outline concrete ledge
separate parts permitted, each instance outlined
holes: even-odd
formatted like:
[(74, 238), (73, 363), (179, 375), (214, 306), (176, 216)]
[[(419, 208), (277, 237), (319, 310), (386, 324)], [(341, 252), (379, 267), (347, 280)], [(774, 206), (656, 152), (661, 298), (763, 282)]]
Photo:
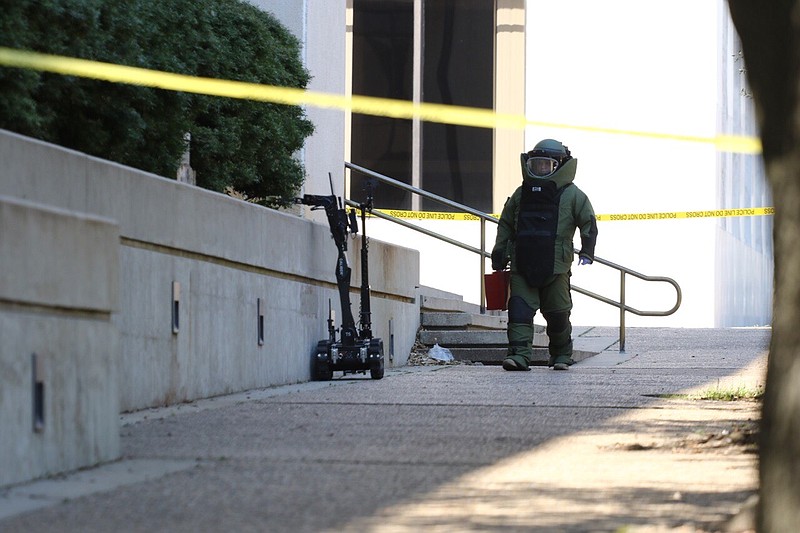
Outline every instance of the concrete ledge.
[[(44, 205), (110, 218), (118, 222), (120, 236), (135, 241), (194, 253), (278, 272), (290, 273), (335, 284), (336, 249), (331, 241), (328, 227), (287, 213), (266, 208), (203, 189), (9, 132), (0, 129), (0, 159), (8, 163), (0, 182), (0, 195), (29, 199)], [(380, 266), (370, 278), (373, 291), (399, 295), (410, 300), (414, 300), (419, 279), (419, 252), (370, 239), (370, 261)], [(360, 242), (358, 238), (351, 241), (350, 250), (354, 286), (360, 282), (359, 272)]]
[(112, 220), (45, 206), (0, 195), (0, 299), (5, 301), (54, 307), (109, 312), (117, 308), (119, 229)]

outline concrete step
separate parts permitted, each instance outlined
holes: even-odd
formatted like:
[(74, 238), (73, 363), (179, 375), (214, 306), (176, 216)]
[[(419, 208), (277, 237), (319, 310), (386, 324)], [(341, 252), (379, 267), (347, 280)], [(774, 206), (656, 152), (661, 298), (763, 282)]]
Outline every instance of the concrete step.
[[(455, 347), (449, 348), (455, 360), (469, 362), (477, 362), (488, 365), (499, 365), (507, 356), (507, 350), (505, 347), (499, 348), (486, 348), (482, 347), (474, 348), (464, 348)], [(531, 365), (542, 366), (547, 364), (549, 360), (549, 354), (547, 348), (543, 347), (533, 347), (532, 352)], [(578, 362), (596, 355), (596, 352), (576, 349), (573, 352), (573, 360)]]
[[(505, 329), (469, 330), (423, 330), (419, 330), (418, 340), (421, 344), (432, 346), (437, 343), (443, 347), (468, 346), (507, 346), (507, 333)], [(546, 335), (544, 326), (534, 325), (534, 333), (533, 346), (547, 346), (549, 341)]]
[(446, 297), (430, 296), (422, 294), (420, 297), (420, 309), (423, 311), (427, 310), (438, 311), (444, 311), (480, 314), (480, 307), (479, 305), (463, 301), (462, 299), (458, 299)]
[[(456, 360), (478, 362), (485, 364), (500, 364), (507, 354), (507, 339), (504, 331), (426, 331), (422, 330), (419, 335), (419, 342), (430, 347), (436, 343), (450, 350)], [(575, 327), (573, 331), (573, 359), (578, 362), (618, 346), (618, 331), (614, 328)], [(545, 365), (549, 359), (547, 348), (548, 338), (544, 331), (544, 326), (536, 326), (538, 331), (534, 334), (532, 364), (537, 365)]]
[[(451, 352), (455, 360), (460, 361), (478, 362), (483, 364), (494, 365), (499, 365), (507, 356), (507, 347), (452, 347), (448, 348)], [(532, 365), (544, 365), (548, 363), (549, 356), (546, 348), (537, 347), (533, 349)]]
[(424, 311), (421, 314), (421, 324), (423, 328), (428, 330), (437, 329), (489, 329), (506, 330), (508, 321), (507, 314), (479, 314), (460, 312)]
[(421, 285), (416, 287), (417, 295), (433, 297), (445, 299), (464, 300), (462, 295), (439, 289), (423, 285)]
[(419, 342), (425, 345), (430, 346), (437, 344), (444, 347), (465, 346), (507, 346), (507, 335), (505, 331), (497, 330), (474, 330), (470, 331), (462, 330), (420, 330), (418, 337)]
[[(497, 365), (501, 364), (508, 354), (506, 347), (474, 347), (470, 348), (452, 347), (448, 348), (456, 361), (469, 361), (475, 363), (481, 363), (485, 365)], [(531, 364), (539, 366), (546, 365), (550, 358), (549, 354), (546, 347), (538, 346), (533, 347), (531, 359)], [(572, 358), (575, 362), (582, 361), (598, 354), (592, 349), (587, 350), (575, 348), (572, 352)]]
[[(421, 329), (418, 334), (418, 342), (429, 348), (436, 344), (449, 349), (456, 360), (478, 362), (485, 364), (500, 364), (507, 354), (507, 311), (481, 311), (479, 305), (465, 302), (460, 295), (420, 285), (416, 290), (420, 307)], [(617, 332), (608, 328), (580, 327), (573, 326), (573, 360), (580, 361), (607, 350), (618, 342)], [(534, 324), (532, 365), (546, 365), (549, 359), (547, 347), (549, 341), (544, 325)]]

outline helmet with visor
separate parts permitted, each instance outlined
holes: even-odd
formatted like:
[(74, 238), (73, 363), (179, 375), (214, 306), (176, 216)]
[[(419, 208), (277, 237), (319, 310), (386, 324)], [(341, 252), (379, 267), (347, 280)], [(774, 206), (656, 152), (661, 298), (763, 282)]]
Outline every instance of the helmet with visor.
[(555, 173), (558, 168), (572, 157), (568, 148), (560, 142), (552, 139), (545, 139), (536, 144), (534, 148), (530, 151), (521, 155), (524, 171), (527, 176), (535, 178), (545, 178)]

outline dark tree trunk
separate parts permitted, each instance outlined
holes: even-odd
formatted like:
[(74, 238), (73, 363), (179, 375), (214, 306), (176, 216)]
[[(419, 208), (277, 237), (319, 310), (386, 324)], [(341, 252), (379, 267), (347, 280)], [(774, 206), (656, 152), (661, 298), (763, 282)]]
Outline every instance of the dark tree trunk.
[(748, 78), (755, 100), (767, 177), (771, 185), (776, 210), (774, 224), (775, 273), (772, 336), (762, 417), (760, 445), (760, 503), (758, 517), (758, 531), (771, 533), (800, 531), (800, 0), (773, 0), (766, 2), (751, 0), (728, 0), (733, 21), (741, 39)]

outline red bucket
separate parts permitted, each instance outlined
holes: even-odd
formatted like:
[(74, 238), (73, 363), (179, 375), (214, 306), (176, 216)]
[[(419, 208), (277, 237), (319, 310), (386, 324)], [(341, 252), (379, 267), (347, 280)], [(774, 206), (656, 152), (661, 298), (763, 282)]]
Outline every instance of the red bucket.
[(506, 310), (509, 296), (509, 288), (511, 272), (507, 270), (502, 271), (497, 271), (484, 275), (484, 283), (486, 299), (486, 310)]

